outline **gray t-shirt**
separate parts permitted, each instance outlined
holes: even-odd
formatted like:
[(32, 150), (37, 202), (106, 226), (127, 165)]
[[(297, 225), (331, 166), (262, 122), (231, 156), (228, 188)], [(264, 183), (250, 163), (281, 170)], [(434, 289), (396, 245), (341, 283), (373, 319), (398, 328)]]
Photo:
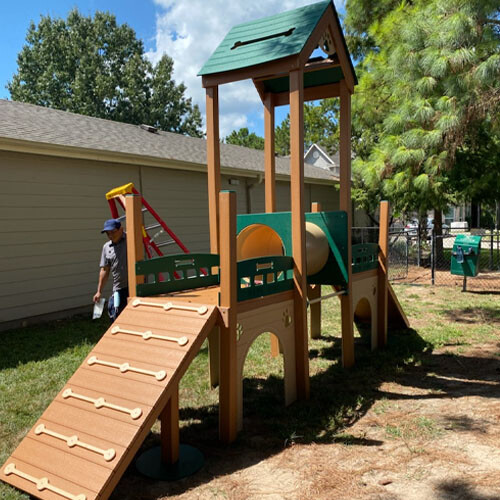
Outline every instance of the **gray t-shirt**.
[(113, 280), (113, 292), (128, 287), (127, 256), (127, 251), (126, 236), (124, 232), (123, 236), (118, 243), (114, 244), (110, 241), (106, 242), (103, 246), (100, 263), (100, 267), (110, 267)]

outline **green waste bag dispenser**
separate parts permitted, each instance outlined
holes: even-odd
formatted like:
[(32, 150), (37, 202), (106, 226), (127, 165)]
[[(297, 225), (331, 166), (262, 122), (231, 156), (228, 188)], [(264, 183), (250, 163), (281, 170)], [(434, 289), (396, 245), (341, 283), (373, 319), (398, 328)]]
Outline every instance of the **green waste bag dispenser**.
[(476, 277), (479, 271), (479, 259), (481, 244), (481, 236), (472, 236), (461, 234), (456, 237), (452, 250), (451, 265), (451, 274), (469, 277)]

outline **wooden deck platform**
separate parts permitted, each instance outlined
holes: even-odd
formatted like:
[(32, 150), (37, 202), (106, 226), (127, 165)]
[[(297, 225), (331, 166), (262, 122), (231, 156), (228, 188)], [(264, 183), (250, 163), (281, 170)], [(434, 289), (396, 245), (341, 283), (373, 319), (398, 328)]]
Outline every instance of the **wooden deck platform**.
[(132, 298), (118, 319), (111, 326), (5, 463), (0, 470), (0, 479), (38, 498), (50, 500), (70, 499), (75, 500), (106, 499), (111, 493), (178, 384), (182, 376), (216, 322), (219, 313), (213, 303), (188, 303), (169, 297), (149, 297), (140, 299)]

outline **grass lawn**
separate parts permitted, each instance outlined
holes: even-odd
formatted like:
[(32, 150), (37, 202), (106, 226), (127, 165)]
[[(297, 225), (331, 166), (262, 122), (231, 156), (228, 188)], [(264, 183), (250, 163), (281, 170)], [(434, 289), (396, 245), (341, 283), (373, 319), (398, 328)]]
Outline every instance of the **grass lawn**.
[[(444, 349), (445, 356), (456, 357), (470, 345), (498, 341), (500, 321), (500, 297), (496, 295), (463, 293), (456, 289), (396, 285), (395, 289), (412, 324), (412, 330), (391, 332), (387, 349), (371, 353), (362, 331), (356, 337), (356, 367), (345, 371), (340, 365), (340, 313), (338, 300), (324, 302), (322, 337), (309, 343), (310, 353), (311, 399), (285, 408), (283, 392), (283, 367), (281, 358), (271, 358), (269, 351), (269, 335), (262, 335), (252, 346), (245, 365), (244, 398), (244, 429), (234, 446), (239, 447), (254, 443), (267, 449), (270, 455), (294, 444), (356, 444), (360, 438), (349, 433), (349, 428), (372, 407), (383, 413), (386, 403), (380, 392), (381, 385), (398, 379), (410, 368), (432, 362), (429, 356), (435, 349)], [(76, 318), (0, 333), (0, 465), (4, 462), (79, 365), (110, 324), (106, 319), (95, 321), (84, 318)], [(224, 447), (217, 442), (218, 419), (218, 391), (210, 388), (208, 382), (208, 355), (206, 344), (188, 370), (180, 386), (181, 440), (201, 448), (208, 457), (224, 452)], [(430, 419), (420, 417), (411, 423), (416, 433), (439, 433)], [(0, 482), (0, 499), (25, 499), (29, 497)], [(390, 438), (403, 439), (409, 430), (395, 422), (385, 430)], [(146, 442), (146, 446), (159, 439), (157, 423)], [(495, 356), (500, 357), (499, 343)]]

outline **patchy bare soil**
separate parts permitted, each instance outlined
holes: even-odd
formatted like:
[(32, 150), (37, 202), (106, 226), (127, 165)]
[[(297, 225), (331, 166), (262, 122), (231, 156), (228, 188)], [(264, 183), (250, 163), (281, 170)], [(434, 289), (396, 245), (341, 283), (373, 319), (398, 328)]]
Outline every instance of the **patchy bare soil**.
[[(489, 293), (500, 292), (500, 272), (481, 272), (475, 277), (467, 277), (466, 290), (471, 291)], [(409, 266), (407, 273), (401, 271), (404, 276), (397, 280), (400, 283), (415, 284), (431, 284), (432, 276), (430, 267), (425, 267)], [(451, 274), (449, 269), (440, 270), (436, 269), (434, 277), (434, 284), (437, 286), (447, 286), (454, 287), (460, 290), (463, 285), (463, 277)]]
[[(500, 334), (498, 339), (471, 345), (452, 344), (425, 354), (422, 362), (402, 368), (395, 380), (384, 382), (378, 386), (376, 399), (362, 415), (344, 428), (341, 433), (322, 443), (301, 444), (299, 435), (284, 442), (277, 442), (264, 428), (245, 433), (229, 449), (217, 443), (216, 430), (204, 432), (202, 439), (195, 444), (205, 453), (206, 463), (198, 474), (174, 483), (149, 481), (140, 477), (131, 467), (119, 484), (112, 499), (144, 498), (207, 499), (226, 499), (305, 500), (309, 499), (404, 500), (500, 500)], [(449, 318), (459, 322), (466, 322), (473, 318), (466, 312), (459, 317)], [(188, 433), (183, 436), (194, 443), (196, 434)]]

